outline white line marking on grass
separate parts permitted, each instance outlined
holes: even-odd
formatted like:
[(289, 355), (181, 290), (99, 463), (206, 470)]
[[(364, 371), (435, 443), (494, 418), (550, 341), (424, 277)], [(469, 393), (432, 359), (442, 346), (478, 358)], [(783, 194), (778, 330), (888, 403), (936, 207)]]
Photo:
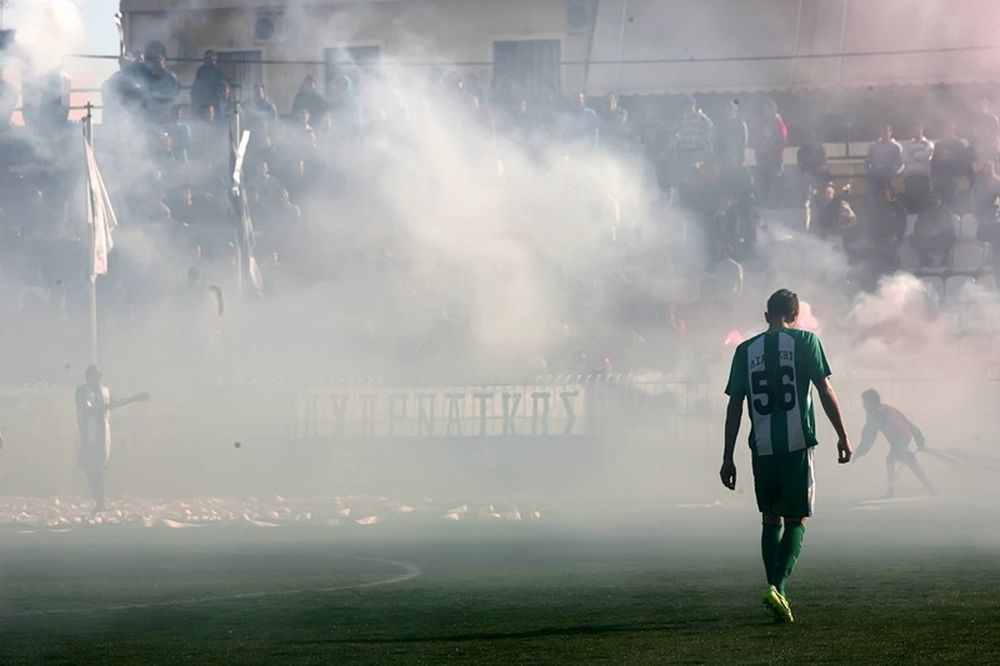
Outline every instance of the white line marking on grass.
[(386, 564), (397, 567), (404, 571), (400, 574), (389, 578), (356, 584), (314, 588), (245, 593), (173, 600), (75, 608), (32, 610), (8, 614), (0, 613), (0, 618), (8, 618), (39, 615), (70, 614), (142, 609), (204, 604), (282, 596), (316, 593), (326, 593), (386, 586), (402, 583), (413, 579), (423, 574), (422, 569), (413, 564), (387, 559), (352, 556), (335, 556), (335, 559), (349, 559), (359, 561)]

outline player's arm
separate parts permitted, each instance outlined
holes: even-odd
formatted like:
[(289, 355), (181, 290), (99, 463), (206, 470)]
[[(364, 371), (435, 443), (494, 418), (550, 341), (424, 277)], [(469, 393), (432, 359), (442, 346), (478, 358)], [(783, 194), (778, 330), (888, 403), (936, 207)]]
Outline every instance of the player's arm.
[(915, 442), (919, 450), (922, 450), (926, 448), (926, 439), (921, 429), (907, 417), (906, 420), (913, 434)]
[(850, 462), (853, 453), (845, 427), (840, 406), (830, 378), (827, 376), (813, 383), (817, 389), (821, 404), (826, 415), (834, 429), (838, 437), (837, 447), (838, 451), (838, 462), (842, 464)]
[(734, 461), (734, 453), (743, 414), (743, 396), (735, 395), (730, 395), (726, 413), (723, 461), (720, 470), (720, 477), (723, 485), (731, 490), (735, 490), (737, 473)]
[(115, 409), (139, 402), (145, 402), (150, 400), (150, 394), (143, 392), (121, 400), (112, 400), (107, 407), (112, 410)]
[(737, 474), (734, 458), (735, 445), (738, 436), (743, 413), (743, 402), (749, 392), (747, 366), (747, 356), (744, 346), (740, 344), (735, 351), (725, 392), (729, 397), (725, 422), (723, 459), (720, 471), (720, 477), (723, 485), (731, 490), (735, 490)]
[(855, 453), (855, 458), (860, 458), (868, 453), (871, 449), (879, 431), (879, 426), (877, 422), (873, 417), (869, 416), (862, 431), (861, 437), (861, 441)]

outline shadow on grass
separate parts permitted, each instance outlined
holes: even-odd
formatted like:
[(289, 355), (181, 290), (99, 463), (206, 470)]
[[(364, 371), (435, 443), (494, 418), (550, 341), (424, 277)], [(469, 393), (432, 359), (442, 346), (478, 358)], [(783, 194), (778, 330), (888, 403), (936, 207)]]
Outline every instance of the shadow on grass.
[[(717, 618), (691, 619), (670, 623), (646, 624), (624, 624), (584, 625), (561, 627), (547, 627), (531, 630), (504, 632), (472, 632), (461, 634), (430, 636), (328, 639), (308, 641), (309, 644), (360, 644), (365, 645), (388, 644), (435, 643), (485, 641), (520, 640), (539, 638), (589, 636), (632, 633), (659, 632), (673, 630), (680, 630), (691, 625), (713, 623)], [(757, 622), (751, 626), (760, 626)]]

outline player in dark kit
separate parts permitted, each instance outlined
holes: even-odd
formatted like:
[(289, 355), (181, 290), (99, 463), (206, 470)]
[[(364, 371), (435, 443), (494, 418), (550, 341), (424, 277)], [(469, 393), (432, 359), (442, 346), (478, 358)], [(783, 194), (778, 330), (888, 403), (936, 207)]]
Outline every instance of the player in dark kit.
[(737, 473), (733, 457), (746, 399), (751, 418), (750, 443), (756, 500), (762, 516), (761, 550), (768, 584), (763, 600), (779, 621), (794, 622), (785, 589), (801, 550), (806, 520), (813, 512), (814, 487), (813, 448), (817, 443), (811, 388), (815, 386), (824, 410), (838, 436), (838, 463), (850, 463), (852, 452), (835, 392), (829, 378), (831, 372), (819, 338), (812, 333), (794, 328), (799, 312), (798, 296), (785, 288), (768, 298), (766, 317), (768, 330), (741, 343), (736, 350), (726, 391), (729, 397), (725, 426), (725, 445), (720, 477), (727, 489), (735, 490)]
[(910, 449), (910, 445), (914, 440), (918, 450), (926, 450), (926, 440), (920, 429), (899, 410), (881, 402), (880, 394), (874, 389), (868, 389), (862, 393), (862, 401), (867, 414), (867, 420), (863, 430), (857, 453), (858, 459), (870, 451), (880, 431), (890, 444), (890, 451), (886, 459), (887, 479), (888, 483), (886, 497), (894, 497), (898, 466), (903, 465), (910, 469), (929, 495), (936, 495), (935, 490), (921, 468), (914, 453)]

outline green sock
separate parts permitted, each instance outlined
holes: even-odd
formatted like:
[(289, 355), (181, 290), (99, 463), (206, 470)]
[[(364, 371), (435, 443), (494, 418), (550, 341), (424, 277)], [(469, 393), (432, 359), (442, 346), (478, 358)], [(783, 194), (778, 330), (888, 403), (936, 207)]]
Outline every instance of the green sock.
[(761, 551), (767, 579), (769, 585), (777, 585), (779, 580), (779, 574), (777, 566), (777, 557), (779, 545), (781, 538), (782, 526), (779, 524), (763, 524), (761, 535)]
[(785, 594), (785, 586), (793, 571), (802, 548), (805, 530), (805, 526), (801, 523), (790, 523), (786, 521), (784, 532), (778, 547), (776, 568), (775, 570), (776, 586), (781, 594)]

